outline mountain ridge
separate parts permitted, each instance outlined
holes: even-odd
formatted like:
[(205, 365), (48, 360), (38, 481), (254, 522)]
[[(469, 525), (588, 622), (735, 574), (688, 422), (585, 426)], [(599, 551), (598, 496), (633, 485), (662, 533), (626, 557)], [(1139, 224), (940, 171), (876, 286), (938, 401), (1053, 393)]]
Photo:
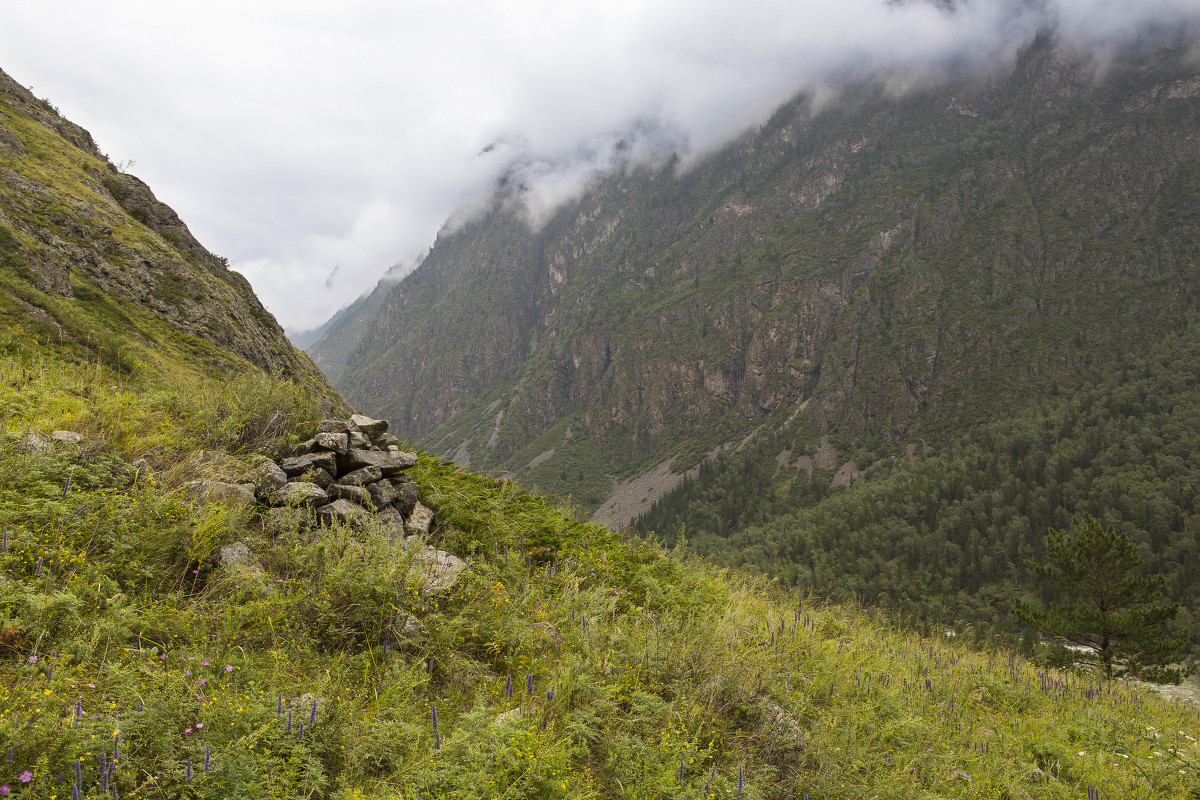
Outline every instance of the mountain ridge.
[(771, 415), (803, 409), (801, 422), (846, 448), (891, 449), (986, 421), (1031, 394), (1072, 379), (1083, 368), (1184, 324), (1196, 308), (1196, 221), (1182, 200), (1198, 153), (1194, 135), (1200, 86), (1186, 40), (1158, 50), (1128, 49), (1098, 78), (1091, 62), (1043, 37), (1022, 52), (1008, 75), (977, 78), (894, 96), (884, 81), (859, 84), (817, 110), (802, 96), (715, 156), (680, 172), (675, 161), (657, 170), (631, 165), (603, 179), (534, 232), (524, 225), (511, 187), (503, 187), (487, 214), (441, 236), (419, 269), (379, 299), (380, 309), (333, 380), (356, 404), (396, 419), (422, 444), (486, 470), (507, 471), (594, 509), (611, 491), (611, 476), (630, 477), (676, 455), (676, 469), (689, 469), (716, 446), (736, 441)]

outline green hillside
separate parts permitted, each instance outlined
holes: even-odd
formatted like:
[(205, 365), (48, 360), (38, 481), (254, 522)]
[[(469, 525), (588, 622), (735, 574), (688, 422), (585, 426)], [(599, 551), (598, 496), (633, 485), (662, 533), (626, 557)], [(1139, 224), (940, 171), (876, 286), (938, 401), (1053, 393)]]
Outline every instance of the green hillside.
[[(1094, 787), (1105, 797), (1185, 797), (1200, 792), (1200, 717), (1195, 706), (1166, 703), (1149, 691), (1092, 674), (1040, 671), (1023, 658), (970, 637), (921, 636), (887, 617), (820, 603), (584, 523), (510, 482), (496, 482), (423, 454), (412, 471), (438, 521), (430, 540), (467, 560), (467, 572), (451, 590), (433, 592), (407, 545), (372, 527), (327, 529), (315, 535), (264, 526), (259, 510), (191, 499), (180, 486), (193, 477), (235, 474), (280, 442), (238, 436), (282, 410), (298, 421), (292, 436), (312, 430), (316, 399), (264, 379), (252, 404), (241, 391), (211, 386), (209, 395), (121, 378), (103, 365), (68, 365), (50, 354), (30, 354), (0, 363), (4, 435), (0, 447), (0, 523), (7, 535), (0, 557), (0, 749), (0, 781), (13, 797), (67, 797), (78, 773), (83, 797), (197, 797), (414, 798), (419, 797), (1078, 798)], [(262, 571), (212, 564), (221, 547), (247, 542)], [(67, 428), (85, 438), (30, 452), (28, 431)], [(129, 464), (142, 453), (158, 454), (157, 470)], [(213, 410), (220, 405), (228, 429), (213, 433)]]
[(670, 545), (684, 537), (689, 549), (719, 563), (746, 566), (823, 596), (848, 598), (951, 625), (969, 623), (1015, 635), (1018, 626), (1007, 616), (1011, 599), (1037, 584), (1025, 560), (1046, 561), (1045, 531), (1069, 528), (1072, 515), (1088, 512), (1132, 537), (1145, 561), (1144, 572), (1168, 575), (1167, 594), (1184, 605), (1178, 622), (1200, 646), (1200, 520), (1196, 501), (1200, 480), (1200, 394), (1200, 327), (1166, 337), (1142, 357), (1129, 355), (1093, 372), (1087, 379), (928, 453), (920, 447), (894, 457), (863, 460), (864, 473), (850, 486), (834, 486), (832, 470), (800, 468), (799, 460), (813, 442), (782, 423), (765, 427), (743, 450), (714, 459), (664, 498), (633, 527), (645, 536), (655, 531)]

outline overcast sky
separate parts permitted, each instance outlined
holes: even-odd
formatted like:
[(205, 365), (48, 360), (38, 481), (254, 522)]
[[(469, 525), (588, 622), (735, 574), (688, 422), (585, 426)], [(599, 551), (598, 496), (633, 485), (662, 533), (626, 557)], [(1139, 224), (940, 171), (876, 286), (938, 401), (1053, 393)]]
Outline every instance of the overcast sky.
[(390, 265), (416, 263), (451, 213), (485, 195), (499, 174), (519, 161), (537, 187), (534, 206), (547, 207), (577, 192), (595, 170), (604, 168), (614, 139), (635, 129), (648, 131), (646, 150), (664, 143), (700, 155), (760, 121), (799, 90), (877, 67), (930, 76), (971, 62), (1007, 59), (1043, 25), (1053, 21), (1064, 36), (1091, 49), (1141, 34), (1149, 23), (1174, 28), (1200, 20), (1200, 0), (961, 0), (953, 14), (927, 0), (230, 0), (194, 3), (177, 0), (11, 0), (0, 14), (0, 67), (87, 129), (114, 162), (136, 161), (130, 169), (180, 214), (200, 241), (246, 275), (269, 310), (289, 329), (310, 329), (375, 285)]

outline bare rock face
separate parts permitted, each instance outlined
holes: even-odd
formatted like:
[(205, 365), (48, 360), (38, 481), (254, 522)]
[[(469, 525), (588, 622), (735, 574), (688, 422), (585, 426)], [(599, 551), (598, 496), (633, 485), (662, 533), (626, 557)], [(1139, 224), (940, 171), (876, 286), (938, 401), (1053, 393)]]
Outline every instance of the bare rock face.
[(410, 479), (408, 481), (397, 484), (393, 483), (397, 495), (396, 499), (393, 503), (394, 507), (403, 515), (411, 515), (419, 499), (419, 486)]

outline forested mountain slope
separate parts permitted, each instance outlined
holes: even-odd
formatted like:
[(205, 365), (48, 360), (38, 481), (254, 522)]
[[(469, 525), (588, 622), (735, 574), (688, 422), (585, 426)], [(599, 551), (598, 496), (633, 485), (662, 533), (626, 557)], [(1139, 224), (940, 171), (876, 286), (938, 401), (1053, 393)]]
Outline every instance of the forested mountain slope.
[(534, 230), (525, 221), (518, 185), (504, 184), (487, 214), (442, 235), (421, 267), (384, 296), (334, 382), (357, 406), (400, 421), (423, 444), (478, 469), (505, 471), (594, 509), (612, 490), (610, 475), (634, 475), (671, 456), (676, 471), (696, 465), (714, 446), (734, 444), (768, 419), (788, 419), (852, 454), (896, 452), (919, 439), (944, 443), (1129, 351), (1138, 351), (1189, 322), (1197, 304), (1197, 179), (1200, 175), (1200, 76), (1190, 41), (1127, 49), (1101, 64), (1044, 36), (1025, 49), (1008, 70), (895, 92), (886, 78), (845, 87), (819, 107), (803, 95), (727, 148), (684, 169), (674, 158), (657, 167), (628, 163)]
[[(1166, 594), (1184, 606), (1177, 623), (1200, 645), (1200, 506), (1200, 324), (1168, 336), (1143, 357), (1120, 357), (1069, 391), (1049, 395), (998, 421), (979, 427), (934, 452), (920, 448), (870, 464), (852, 486), (835, 486), (831, 470), (798, 465), (805, 446), (767, 426), (741, 453), (723, 454), (668, 494), (634, 528), (673, 545), (680, 543), (718, 563), (746, 566), (823, 595), (857, 600), (921, 618), (1015, 633), (1018, 625), (1008, 614), (1013, 596), (1040, 585), (1026, 560), (1046, 562), (1046, 531), (1069, 529), (1073, 514), (1090, 513), (1134, 539), (1146, 573), (1167, 575)], [(1047, 599), (1057, 599), (1053, 586), (1040, 587)], [(773, 458), (784, 447), (790, 458)]]

